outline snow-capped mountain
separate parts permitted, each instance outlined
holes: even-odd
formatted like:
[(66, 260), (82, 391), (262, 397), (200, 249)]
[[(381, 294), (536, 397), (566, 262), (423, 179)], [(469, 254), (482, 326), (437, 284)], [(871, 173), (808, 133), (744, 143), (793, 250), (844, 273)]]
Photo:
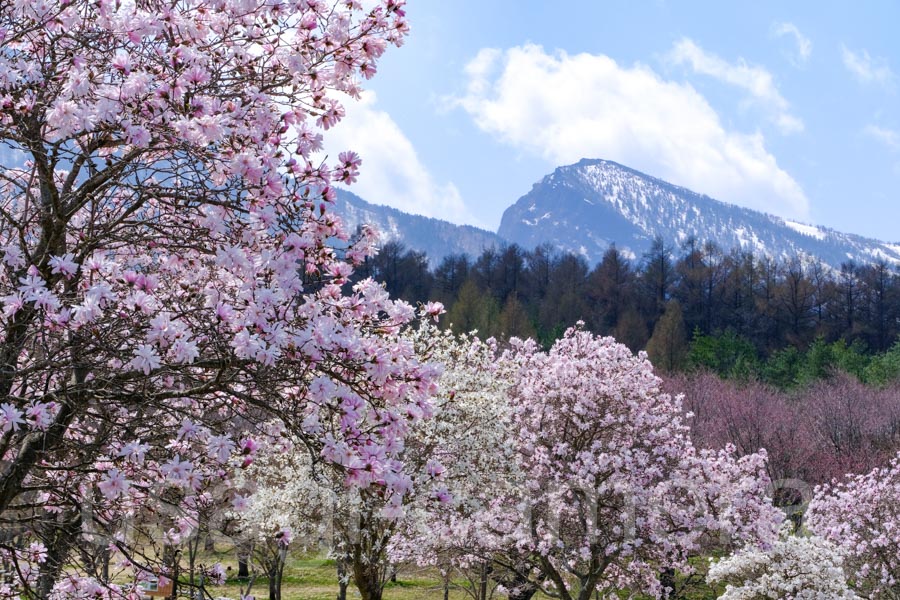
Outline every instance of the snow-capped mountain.
[(534, 185), (532, 190), (504, 212), (498, 234), (504, 239), (528, 248), (547, 242), (558, 249), (582, 255), (591, 263), (597, 262), (612, 242), (629, 257), (638, 258), (647, 250), (657, 235), (678, 251), (682, 242), (693, 236), (700, 243), (712, 241), (725, 251), (735, 248), (779, 259), (796, 257), (816, 257), (837, 269), (843, 262), (871, 263), (880, 260), (900, 266), (900, 244), (893, 244), (784, 219), (760, 212), (724, 203), (671, 184), (610, 161), (584, 159), (576, 164), (560, 167)]
[(343, 219), (351, 231), (361, 224), (366, 223), (374, 225), (379, 231), (382, 242), (399, 241), (409, 248), (418, 251), (425, 252), (432, 267), (436, 265), (446, 256), (453, 254), (467, 254), (474, 257), (479, 255), (487, 248), (501, 246), (505, 242), (493, 232), (466, 225), (459, 225), (436, 219), (407, 213), (390, 207), (372, 204), (345, 190), (338, 189), (335, 210)]

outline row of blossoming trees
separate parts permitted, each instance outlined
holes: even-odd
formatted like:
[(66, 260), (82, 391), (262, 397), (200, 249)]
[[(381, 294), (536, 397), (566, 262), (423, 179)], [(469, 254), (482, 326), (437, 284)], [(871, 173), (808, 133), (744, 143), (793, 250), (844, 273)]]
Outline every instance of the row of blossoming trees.
[[(527, 598), (542, 590), (566, 599), (623, 589), (670, 596), (699, 576), (690, 559), (714, 549), (737, 552), (716, 577), (731, 580), (767, 567), (744, 568), (757, 551), (795, 557), (776, 537), (781, 516), (766, 499), (765, 455), (695, 449), (682, 419), (680, 401), (662, 393), (648, 363), (611, 341), (573, 330), (547, 354), (526, 341), (501, 352), (489, 344), (407, 326), (441, 312), (436, 304), (414, 310), (368, 280), (346, 289), (353, 268), (373, 252), (375, 233), (364, 229), (351, 236), (332, 213), (333, 184), (354, 182), (360, 159), (349, 151), (332, 163), (319, 158), (323, 134), (345, 114), (336, 94), (354, 97), (388, 45), (400, 45), (407, 31), (402, 0), (384, 0), (365, 10), (356, 0), (135, 0), (17, 0), (0, 3), (0, 304), (0, 557), (3, 567), (0, 596), (12, 598), (136, 598), (138, 583), (157, 576), (178, 582), (173, 591), (210, 596), (204, 586), (223, 577), (222, 566), (205, 564), (199, 545), (204, 530), (229, 531), (253, 548), (267, 572), (271, 596), (277, 597), (285, 553), (291, 545), (325, 543), (334, 550), (344, 586), (351, 580), (365, 600), (380, 598), (392, 564), (403, 559), (471, 575), (478, 598), (500, 584), (510, 597)], [(896, 594), (895, 468), (823, 491), (810, 521), (820, 533), (847, 549), (855, 583), (874, 594)], [(816, 538), (815, 562), (842, 568), (837, 547)]]

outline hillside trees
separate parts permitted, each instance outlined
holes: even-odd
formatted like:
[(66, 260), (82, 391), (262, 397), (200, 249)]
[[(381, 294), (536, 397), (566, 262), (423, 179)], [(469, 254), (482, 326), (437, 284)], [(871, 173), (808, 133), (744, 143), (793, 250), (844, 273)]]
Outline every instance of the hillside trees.
[(687, 335), (685, 331), (684, 321), (680, 303), (673, 299), (667, 303), (665, 312), (657, 323), (652, 335), (647, 343), (647, 352), (648, 356), (656, 368), (664, 373), (671, 373), (683, 368), (687, 354)]
[(866, 386), (848, 374), (838, 374), (829, 379), (817, 381), (800, 390), (785, 392), (760, 382), (723, 380), (714, 374), (707, 372), (689, 376), (679, 375), (665, 381), (666, 392), (684, 394), (686, 407), (695, 417), (689, 422), (696, 444), (718, 448), (734, 445), (740, 454), (754, 453), (758, 448), (765, 448), (768, 456), (767, 471), (777, 490), (776, 501), (785, 505), (799, 505), (806, 501), (812, 486), (824, 484), (849, 472), (865, 472), (888, 462), (900, 448), (897, 435), (900, 430), (900, 395), (896, 386), (881, 388)]
[[(694, 340), (715, 338), (749, 344), (752, 351), (737, 373), (767, 378), (765, 362), (789, 359), (789, 355), (777, 356), (787, 348), (801, 354), (821, 341), (829, 345), (841, 340), (864, 354), (884, 352), (894, 344), (900, 331), (900, 279), (895, 268), (885, 263), (859, 266), (848, 263), (839, 272), (810, 257), (761, 258), (736, 250), (726, 253), (712, 244), (687, 240), (676, 256), (659, 239), (654, 252), (638, 260), (612, 245), (597, 265), (589, 269), (580, 257), (566, 256), (545, 245), (528, 251), (514, 246), (490, 250), (473, 261), (464, 256), (446, 257), (433, 271), (432, 293), (404, 299), (424, 301), (430, 296), (443, 302), (451, 312), (459, 299), (465, 305), (459, 316), (480, 313), (484, 318), (466, 321), (470, 326), (457, 325), (457, 331), (466, 331), (476, 320), (481, 334), (498, 335), (503, 338), (532, 330), (546, 348), (568, 327), (583, 319), (588, 329), (602, 335), (612, 335), (635, 351), (643, 349), (664, 313), (666, 304), (659, 304), (660, 297), (679, 300), (685, 329)], [(496, 322), (512, 296), (522, 308), (532, 326), (512, 331)], [(418, 281), (430, 279), (422, 273), (423, 257), (410, 271)], [(795, 385), (777, 376), (773, 383)], [(406, 257), (416, 254), (404, 249)]]
[(355, 2), (283, 4), (219, 1), (117, 3), (75, 1), (0, 5), (0, 138), (17, 162), (0, 171), (0, 300), (0, 395), (3, 401), (0, 483), (0, 516), (13, 527), (1, 546), (14, 574), (3, 593), (28, 597), (99, 595), (111, 584), (71, 552), (87, 529), (111, 534), (99, 546), (115, 548), (136, 576), (177, 573), (175, 551), (135, 554), (122, 520), (165, 508), (162, 530), (190, 536), (192, 522), (179, 513), (195, 503), (207, 477), (228, 480), (229, 470), (252, 458), (256, 437), (272, 418), (280, 419), (309, 449), (311, 457), (343, 472), (347, 485), (378, 487), (386, 498), (402, 504), (411, 493), (402, 465), (394, 459), (411, 422), (428, 416), (435, 369), (418, 361), (410, 344), (392, 336), (414, 314), (409, 304), (392, 302), (381, 287), (367, 280), (342, 291), (352, 269), (371, 253), (375, 237), (367, 228), (353, 240), (330, 210), (334, 183), (354, 181), (360, 160), (349, 151), (327, 165), (315, 159), (323, 134), (344, 115), (335, 92), (357, 95), (360, 77), (371, 77), (386, 46), (400, 44), (406, 32), (402, 0), (387, 0), (364, 12)]

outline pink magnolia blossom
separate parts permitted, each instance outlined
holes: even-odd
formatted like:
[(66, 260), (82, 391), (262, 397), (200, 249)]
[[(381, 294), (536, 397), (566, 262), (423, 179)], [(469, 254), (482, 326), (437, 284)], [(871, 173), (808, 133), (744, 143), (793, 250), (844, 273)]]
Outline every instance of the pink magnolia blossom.
[(896, 551), (900, 544), (900, 454), (886, 467), (875, 469), (865, 474), (847, 476), (816, 488), (815, 495), (810, 503), (806, 517), (806, 526), (817, 535), (834, 544), (843, 554), (855, 587), (866, 597), (900, 598), (900, 554)]
[(142, 371), (145, 375), (149, 375), (151, 371), (161, 366), (160, 358), (155, 348), (148, 344), (140, 344), (134, 351), (134, 356), (128, 365), (137, 370)]
[(106, 477), (97, 485), (104, 497), (110, 500), (114, 500), (123, 494), (127, 492), (131, 484), (125, 477), (124, 473), (114, 468), (107, 472)]

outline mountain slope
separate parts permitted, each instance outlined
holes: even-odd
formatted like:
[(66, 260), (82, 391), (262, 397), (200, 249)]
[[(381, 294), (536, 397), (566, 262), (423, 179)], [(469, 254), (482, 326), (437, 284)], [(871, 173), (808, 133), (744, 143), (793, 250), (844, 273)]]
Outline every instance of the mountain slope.
[(597, 262), (612, 242), (629, 256), (638, 258), (649, 248), (654, 237), (661, 236), (666, 243), (676, 248), (691, 236), (700, 242), (712, 241), (725, 251), (735, 248), (780, 259), (797, 256), (816, 257), (836, 268), (849, 259), (863, 264), (881, 260), (900, 265), (900, 244), (890, 244), (821, 227), (811, 226), (721, 202), (652, 177), (610, 161), (584, 159), (578, 163), (558, 168), (533, 186), (532, 190), (504, 212), (498, 233), (501, 238), (528, 248), (547, 242), (558, 249), (582, 255), (591, 263)]
[(434, 266), (449, 254), (467, 254), (474, 257), (480, 255), (486, 248), (502, 246), (504, 242), (497, 234), (470, 225), (459, 225), (436, 219), (407, 213), (390, 207), (372, 204), (345, 190), (338, 189), (335, 209), (351, 230), (363, 223), (375, 224), (381, 235), (382, 242), (399, 241), (411, 249), (426, 253), (430, 264)]

